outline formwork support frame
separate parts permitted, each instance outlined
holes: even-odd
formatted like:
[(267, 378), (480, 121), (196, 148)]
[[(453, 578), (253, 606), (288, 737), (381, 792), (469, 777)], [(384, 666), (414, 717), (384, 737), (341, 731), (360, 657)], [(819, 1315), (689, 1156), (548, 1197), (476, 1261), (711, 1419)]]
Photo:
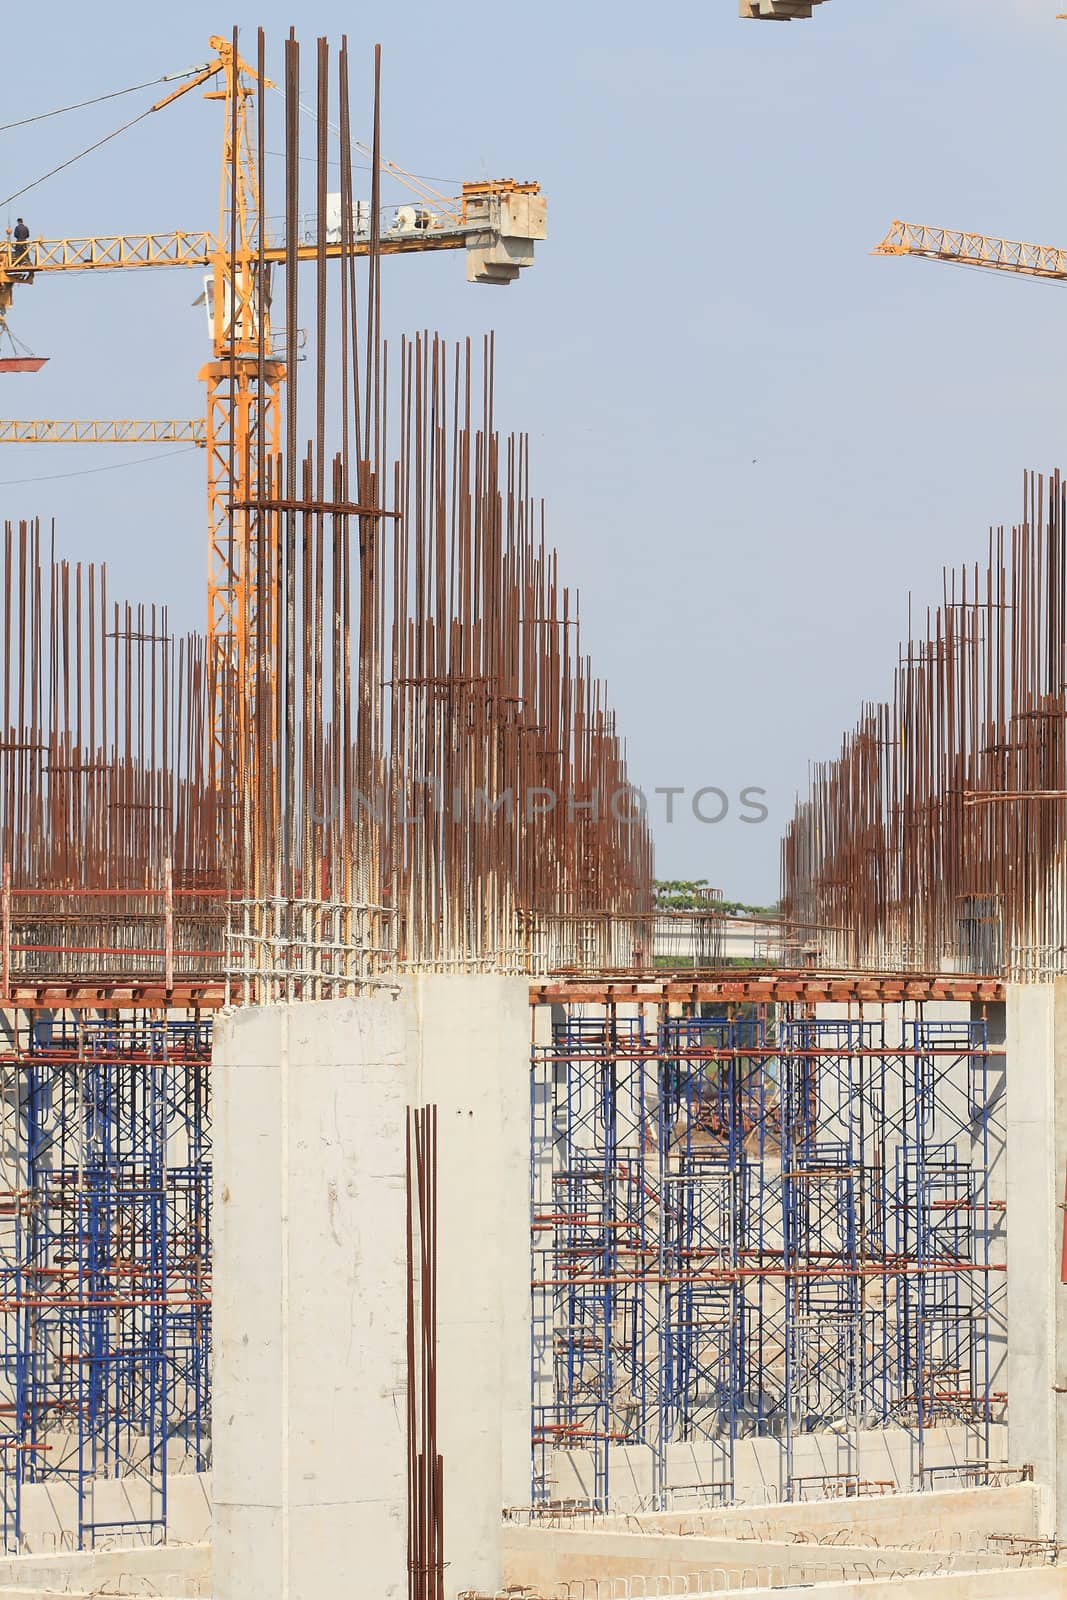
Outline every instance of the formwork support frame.
[(929, 1431), (950, 1422), (966, 1422), (985, 1461), (999, 1395), (991, 1393), (991, 1279), (1002, 1265), (989, 1255), (998, 1220), (989, 1189), (991, 1097), (985, 1022), (903, 1020), (890, 1031), (884, 1020), (813, 1018), (806, 1006), (721, 1006), (714, 1015), (675, 1017), (638, 1007), (622, 1018), (612, 1004), (561, 1010), (549, 1044), (534, 1049), (531, 1165), (534, 1383), (534, 1502), (576, 1498), (601, 1510), (613, 1503), (612, 1471), (626, 1445), (642, 1446), (648, 1465), (647, 1504), (666, 1508), (678, 1494), (677, 1446), (692, 1445), (701, 1498), (732, 1498), (737, 1444), (748, 1436), (779, 1440), (785, 1495), (807, 1493), (799, 1446), (804, 1434), (832, 1429), (855, 1461), (860, 1430), (900, 1425), (913, 1434), (919, 1481), (925, 1481)]

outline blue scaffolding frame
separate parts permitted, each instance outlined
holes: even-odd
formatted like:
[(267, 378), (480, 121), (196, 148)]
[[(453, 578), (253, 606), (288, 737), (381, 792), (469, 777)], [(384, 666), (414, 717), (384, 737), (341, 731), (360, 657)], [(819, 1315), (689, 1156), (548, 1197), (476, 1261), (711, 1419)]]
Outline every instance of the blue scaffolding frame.
[[(0, 1379), (5, 1427), (1, 1465), (4, 1548), (14, 1553), (22, 1546), (23, 1493), (30, 1484), (63, 1483), (75, 1499), (77, 1548), (117, 1535), (134, 1535), (153, 1543), (166, 1537), (168, 1470), (204, 1470), (210, 1461), (210, 1023), (200, 1020), (130, 1016), (33, 1021), (0, 1061), (5, 1093), (4, 1165), (8, 1179), (0, 1225), (3, 1304), (0, 1313)], [(127, 1512), (108, 1511), (97, 1486), (106, 1479), (123, 1479)]]
[(913, 1433), (920, 1482), (930, 1428), (965, 1421), (986, 1460), (995, 1405), (990, 1383), (990, 1241), (999, 1223), (989, 1193), (991, 1092), (985, 1023), (906, 1020), (890, 1043), (884, 1020), (815, 1020), (783, 1007), (752, 1015), (739, 1008), (715, 1017), (618, 1017), (610, 1005), (584, 1015), (564, 1013), (533, 1058), (531, 1138), (534, 1504), (558, 1500), (556, 1452), (568, 1452), (572, 1497), (601, 1510), (612, 1504), (612, 1463), (621, 1445), (643, 1445), (651, 1467), (650, 1505), (671, 1503), (670, 1447), (698, 1443), (704, 1494), (723, 1500), (732, 1497), (737, 1440), (755, 1435), (780, 1441), (785, 1494), (806, 1493), (797, 1466), (797, 1440), (828, 1427), (847, 1443), (863, 1429), (899, 1425)]

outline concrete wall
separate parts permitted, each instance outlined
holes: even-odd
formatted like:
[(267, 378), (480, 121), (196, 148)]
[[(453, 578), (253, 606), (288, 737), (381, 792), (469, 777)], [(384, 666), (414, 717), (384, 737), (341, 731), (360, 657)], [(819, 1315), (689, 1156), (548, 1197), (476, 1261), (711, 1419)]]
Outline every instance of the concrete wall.
[(998, 1488), (984, 1488), (800, 1502), (678, 1512), (643, 1513), (597, 1519), (598, 1528), (770, 1541), (791, 1538), (808, 1542), (837, 1542), (879, 1548), (904, 1544), (923, 1548), (962, 1549), (994, 1530), (1027, 1539), (1037, 1536), (1044, 1516), (1044, 1492), (1038, 1484), (1022, 1483)]
[[(783, 934), (780, 925), (774, 920), (735, 916), (724, 917), (716, 929), (709, 925), (709, 920), (694, 913), (691, 917), (680, 915), (658, 917), (653, 924), (653, 955), (660, 963), (676, 962), (679, 966), (715, 964), (723, 960), (744, 960), (773, 964), (782, 960)], [(718, 940), (718, 952), (713, 961), (708, 961), (707, 946), (714, 940)]]
[[(919, 1457), (917, 1436), (906, 1429), (889, 1427), (862, 1431), (845, 1436), (829, 1430), (795, 1436), (793, 1443), (793, 1477), (856, 1474), (865, 1482), (891, 1484), (906, 1492), (919, 1484)], [(771, 1437), (741, 1438), (734, 1445), (732, 1476), (734, 1500), (741, 1505), (758, 1505), (785, 1497), (788, 1486), (788, 1463), (783, 1442)], [(680, 1443), (667, 1446), (664, 1487), (677, 1510), (701, 1502), (699, 1485), (719, 1482), (725, 1473), (721, 1448), (709, 1442)], [(649, 1504), (653, 1494), (653, 1456), (649, 1446), (632, 1445), (613, 1448), (609, 1471), (613, 1503), (621, 1510), (637, 1510)], [(928, 1429), (924, 1441), (924, 1467), (954, 1469), (985, 1456), (985, 1445), (980, 1431), (961, 1425)], [(595, 1478), (592, 1457), (587, 1450), (559, 1450), (553, 1456), (553, 1497), (562, 1501), (587, 1499), (593, 1496)], [(1002, 1462), (1007, 1456), (1007, 1429), (1001, 1424), (991, 1428), (991, 1459)]]
[(866, 1597), (884, 1592), (878, 1574), (914, 1595), (1007, 1597), (1063, 1594), (1067, 1573), (1060, 1569), (1051, 1585), (1044, 1576), (1050, 1569), (1019, 1570), (1003, 1547), (987, 1543), (992, 1532), (1028, 1540), (1041, 1520), (1041, 1491), (1032, 1484), (1021, 1484), (999, 1489), (945, 1491), (753, 1508), (748, 1515), (729, 1509), (575, 1519), (574, 1525), (509, 1526), (506, 1537), (506, 1570), (509, 1583), (530, 1585), (539, 1593), (555, 1593), (554, 1584), (599, 1581), (607, 1594), (612, 1580), (634, 1579), (633, 1593), (722, 1593), (810, 1593), (814, 1583), (827, 1600), (854, 1594)]
[(37, 1591), (53, 1594), (160, 1595), (193, 1599), (211, 1595), (211, 1548), (206, 1543), (181, 1546), (166, 1545), (139, 1549), (96, 1549), (69, 1554), (0, 1556), (0, 1590)]
[(921, 1574), (949, 1570), (1001, 1570), (1007, 1562), (1003, 1554), (948, 1553), (936, 1550), (918, 1551), (888, 1546), (875, 1553), (868, 1547), (834, 1543), (832, 1547), (803, 1546), (791, 1541), (770, 1542), (680, 1535), (512, 1527), (507, 1531), (505, 1581), (542, 1591), (558, 1583), (636, 1577), (679, 1580), (720, 1571), (738, 1580), (755, 1567), (805, 1568), (813, 1580), (820, 1565), (830, 1560), (859, 1575), (873, 1573)]
[[(57, 1478), (21, 1486), (21, 1521), (24, 1550), (33, 1554), (76, 1550), (78, 1528), (78, 1504), (75, 1486)], [(210, 1539), (212, 1520), (211, 1473), (170, 1475), (167, 1480), (167, 1536), (169, 1545), (204, 1544)], [(101, 1521), (128, 1522), (145, 1521), (160, 1510), (158, 1491), (150, 1480), (131, 1476), (96, 1480), (92, 1490), (94, 1513)], [(142, 1535), (129, 1529), (113, 1542), (129, 1547), (149, 1544), (154, 1534), (147, 1527)]]
[[(839, 1578), (845, 1564), (838, 1561), (830, 1550), (821, 1562), (797, 1561), (769, 1566), (755, 1553), (752, 1564), (734, 1577), (721, 1568), (709, 1574), (708, 1588), (685, 1587), (686, 1600), (717, 1600), (725, 1590), (738, 1597), (765, 1595), (773, 1588), (774, 1600), (811, 1600), (814, 1593), (821, 1600), (1063, 1600), (1067, 1593), (1067, 1576), (1062, 1568), (1038, 1567), (998, 1571), (964, 1572), (935, 1577), (925, 1573), (909, 1576)], [(610, 1579), (600, 1592), (605, 1597), (612, 1592)], [(640, 1578), (631, 1592), (641, 1596)], [(619, 1585), (614, 1593), (624, 1595), (627, 1590)], [(597, 1595), (595, 1586), (588, 1589), (589, 1596)], [(575, 1592), (582, 1594), (581, 1584)]]
[(1067, 1384), (1067, 1289), (1059, 1282), (1063, 1221), (1064, 1175), (1067, 1164), (1067, 982), (1059, 980), (1053, 984), (1009, 986), (1007, 992), (1008, 1128), (1007, 1155), (1009, 1452), (1013, 1461), (1032, 1462), (1037, 1478), (1050, 1488), (1048, 1534), (1067, 1529), (1067, 1477), (1059, 1463), (1067, 1442), (1067, 1396), (1054, 1392)]
[(529, 1469), (528, 1168), (529, 1013), (526, 981), (483, 976), (414, 978), (377, 998), (245, 1009), (218, 1019), (214, 1057), (216, 1222), (214, 1415), (216, 1599), (349, 1600), (355, 1572), (362, 1592), (387, 1600), (406, 1591), (406, 1376), (405, 1107), (436, 1102), (439, 1116), (439, 1448), (444, 1460), (446, 1592), (497, 1588), (501, 1580), (501, 1506), (527, 1495)]

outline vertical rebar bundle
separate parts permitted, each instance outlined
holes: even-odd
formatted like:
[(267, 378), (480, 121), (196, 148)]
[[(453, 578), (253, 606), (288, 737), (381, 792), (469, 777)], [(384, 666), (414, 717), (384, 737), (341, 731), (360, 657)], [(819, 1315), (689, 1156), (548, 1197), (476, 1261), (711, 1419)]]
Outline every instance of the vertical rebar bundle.
[(216, 797), (205, 782), (203, 728), (205, 696), (203, 641), (196, 636), (176, 640), (168, 630), (167, 608), (112, 600), (105, 567), (64, 561), (42, 552), (39, 524), (24, 522), (4, 529), (2, 736), (0, 743), (0, 858), (9, 866), (14, 889), (138, 890), (161, 881), (167, 859), (181, 881), (217, 870)]
[[(31, 971), (65, 977), (226, 974), (232, 1001), (342, 995), (408, 967), (518, 971), (630, 966), (647, 941), (652, 853), (605, 691), (581, 649), (577, 597), (562, 584), (531, 481), (528, 441), (497, 430), (493, 338), (450, 345), (426, 332), (387, 347), (382, 335), (382, 209), (375, 155), (370, 205), (354, 200), (348, 54), (316, 44), (314, 106), (300, 100), (301, 47), (286, 40), (282, 129), (274, 129), (263, 96), (229, 133), (241, 174), (259, 173), (256, 206), (229, 192), (231, 280), (254, 299), (251, 314), (217, 293), (218, 313), (257, 330), (258, 349), (233, 353), (224, 393), (233, 412), (213, 427), (212, 485), (224, 455), (230, 499), (211, 534), (213, 552), (225, 549), (226, 601), (209, 659), (202, 637), (172, 638), (165, 608), (114, 601), (103, 569), (43, 558), (36, 524), (6, 528), (3, 707), (0, 765), (0, 853), (7, 873), (3, 983)], [(284, 237), (284, 259), (267, 260), (267, 216)], [(380, 150), (379, 63), (375, 61), (373, 149)], [(267, 156), (283, 145), (280, 175)]]
[(1023, 520), (1013, 528), (991, 530), (987, 563), (945, 574), (944, 599), (901, 653), (890, 702), (865, 705), (837, 760), (814, 765), (808, 797), (799, 805), (783, 845), (783, 907), (797, 952), (842, 966), (975, 971), (1036, 980), (1067, 970), (1067, 587), (1067, 489), (1058, 473), (1025, 477)]
[[(284, 214), (284, 346), (287, 356), (278, 451), (271, 452), (263, 422), (234, 478), (249, 488), (231, 511), (247, 620), (233, 695), (240, 861), (231, 872), (243, 900), (229, 971), (238, 997), (342, 993), (404, 965), (526, 970), (575, 925), (649, 912), (650, 844), (642, 820), (628, 815), (624, 757), (604, 691), (580, 651), (576, 599), (561, 585), (531, 488), (527, 442), (499, 436), (494, 415), (493, 340), (450, 347), (427, 333), (388, 349), (381, 338), (381, 232), (375, 156), (366, 284), (358, 282), (351, 247), (360, 216), (353, 204), (347, 55), (341, 48), (335, 79), (325, 40), (316, 49), (315, 145), (306, 160), (300, 138), (299, 46), (286, 44)], [(333, 121), (340, 129), (340, 256), (329, 261), (326, 196)], [(301, 273), (296, 246), (308, 211), (316, 218), (314, 270)], [(259, 387), (266, 389), (277, 360), (263, 336)], [(376, 61), (373, 150), (381, 143)], [(266, 128), (260, 118), (258, 169), (265, 170)]]
[(436, 1105), (407, 1111), (407, 1318), (408, 1600), (444, 1600), (443, 1509), (443, 1460), (437, 1449), (437, 1253), (438, 1121)]

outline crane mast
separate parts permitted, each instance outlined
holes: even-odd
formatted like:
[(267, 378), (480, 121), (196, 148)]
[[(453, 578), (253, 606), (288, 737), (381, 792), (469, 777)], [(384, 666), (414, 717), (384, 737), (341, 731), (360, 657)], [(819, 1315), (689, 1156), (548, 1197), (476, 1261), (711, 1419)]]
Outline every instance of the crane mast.
[[(270, 272), (274, 265), (365, 255), (464, 250), (469, 282), (508, 285), (533, 263), (535, 242), (546, 238), (546, 205), (538, 184), (507, 179), (463, 183), (460, 197), (445, 196), (389, 161), (379, 167), (412, 191), (419, 204), (399, 207), (391, 227), (370, 229), (354, 217), (351, 228), (314, 241), (266, 239), (251, 116), (257, 93), (274, 85), (238, 55), (235, 31), (232, 41), (216, 35), (209, 42), (214, 57), (149, 109), (156, 113), (204, 84), (204, 98), (220, 102), (224, 118), (218, 232), (191, 231), (0, 242), (0, 321), (10, 307), (15, 287), (57, 273), (175, 267), (206, 269), (212, 357), (198, 372), (206, 392), (204, 423), (160, 420), (0, 420), (0, 442), (146, 442), (203, 444), (207, 463), (207, 645), (214, 711), (209, 754), (218, 783), (226, 785), (228, 754), (222, 747), (222, 693), (239, 685), (255, 630), (254, 499), (266, 462), (279, 452), (282, 387), (287, 365), (273, 350), (270, 322)], [(239, 704), (247, 704), (247, 687), (237, 689)]]
[(224, 38), (210, 39), (222, 68), (224, 87), (204, 95), (223, 102), (225, 122), (217, 245), (213, 253), (209, 307), (213, 342), (212, 358), (198, 373), (206, 388), (207, 515), (208, 527), (207, 613), (208, 659), (215, 690), (210, 699), (214, 708), (213, 751), (217, 763), (223, 759), (221, 685), (236, 683), (254, 627), (255, 574), (250, 570), (249, 501), (261, 478), (262, 456), (276, 456), (280, 441), (280, 393), (285, 374), (284, 362), (271, 358), (268, 265), (261, 265), (261, 189), (250, 140), (249, 109), (259, 76)]

